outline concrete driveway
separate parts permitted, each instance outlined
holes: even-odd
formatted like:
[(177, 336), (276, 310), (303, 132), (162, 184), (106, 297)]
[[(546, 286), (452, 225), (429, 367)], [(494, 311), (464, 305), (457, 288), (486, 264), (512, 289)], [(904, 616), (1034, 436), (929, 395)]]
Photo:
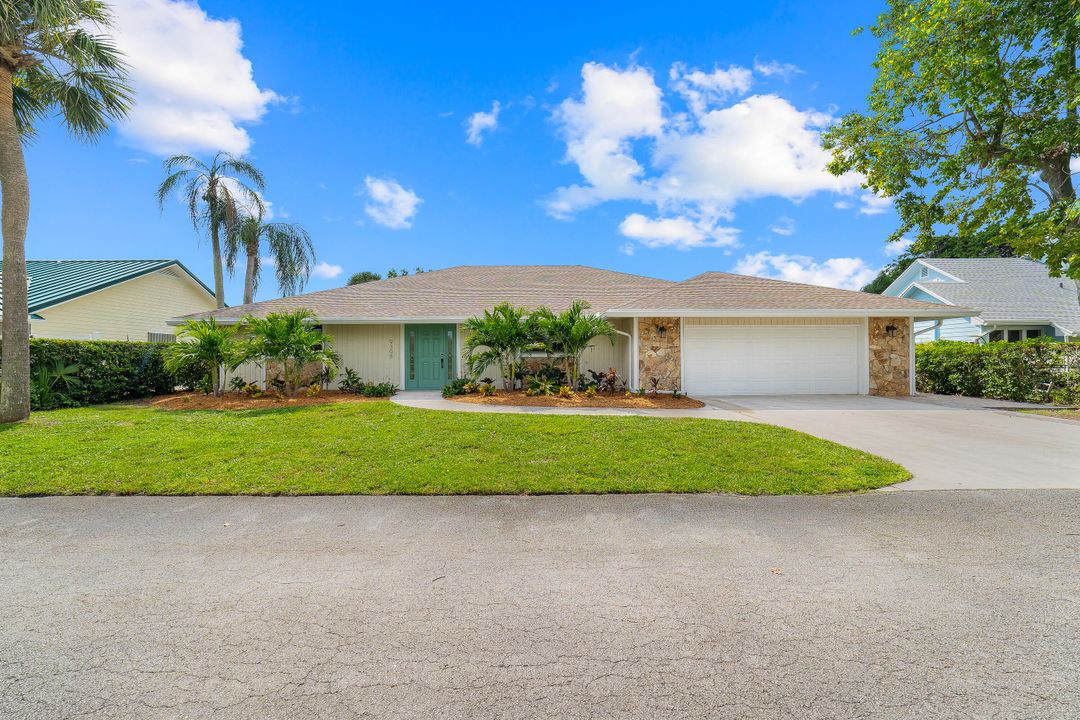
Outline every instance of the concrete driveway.
[(913, 479), (892, 489), (1007, 489), (1065, 488), (1080, 489), (1080, 423), (1059, 420), (997, 409), (1021, 404), (979, 399), (932, 396), (898, 399), (861, 396), (786, 396), (760, 397), (702, 398), (712, 407), (741, 414), (744, 418), (796, 429), (895, 460), (913, 472)]
[(843, 720), (849, 718), (1075, 718), (1080, 705), (1079, 492), (1046, 490), (954, 493), (875, 493), (836, 497), (624, 496), (595, 497), (55, 498), (0, 500), (0, 714), (6, 720), (440, 718), (782, 718)]

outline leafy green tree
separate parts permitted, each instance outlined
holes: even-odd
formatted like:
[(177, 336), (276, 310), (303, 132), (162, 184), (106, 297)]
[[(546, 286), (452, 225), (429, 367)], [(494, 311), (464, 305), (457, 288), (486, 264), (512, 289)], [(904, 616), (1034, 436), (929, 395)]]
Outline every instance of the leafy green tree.
[(348, 285), (354, 285), (381, 280), (383, 277), (379, 274), (371, 271), (362, 271), (352, 275), (348, 281)]
[(306, 369), (311, 363), (321, 363), (334, 373), (339, 363), (339, 356), (333, 349), (333, 339), (316, 326), (317, 318), (312, 311), (304, 309), (288, 313), (270, 313), (265, 318), (245, 317), (239, 331), (248, 338), (243, 347), (242, 355), (244, 359), (264, 366), (269, 360), (278, 366), (287, 391), (290, 395), (295, 393), (299, 387)]
[(546, 351), (563, 359), (564, 369), (571, 387), (576, 387), (580, 373), (580, 358), (594, 338), (605, 337), (614, 345), (617, 333), (611, 323), (600, 315), (587, 313), (590, 306), (586, 301), (578, 300), (572, 303), (569, 308), (557, 314), (547, 308), (538, 308), (534, 315), (540, 343)]
[(833, 152), (829, 170), (836, 174), (854, 171), (864, 174), (867, 187), (882, 196), (893, 197), (901, 222), (892, 238), (915, 233), (921, 241), (946, 231), (968, 237), (982, 230), (993, 234), (987, 240), (1010, 243), (1019, 253), (1045, 259), (1053, 272), (1080, 277), (1080, 212), (1069, 162), (1080, 152), (1080, 75), (1077, 57), (1080, 25), (1076, 0), (891, 0), (869, 31), (880, 43), (874, 66), (877, 71), (865, 112), (849, 114), (824, 134), (823, 146)]
[(231, 275), (241, 253), (245, 258), (243, 305), (252, 303), (258, 287), (261, 270), (261, 248), (264, 241), (273, 264), (280, 293), (286, 296), (298, 294), (310, 278), (315, 259), (314, 247), (308, 232), (298, 224), (263, 222), (260, 215), (243, 216), (228, 231), (225, 246), (225, 265)]
[(228, 235), (245, 214), (262, 215), (265, 209), (259, 192), (265, 189), (265, 182), (261, 171), (245, 159), (219, 151), (209, 164), (189, 155), (174, 155), (164, 162), (166, 177), (158, 187), (156, 195), (159, 207), (163, 210), (166, 201), (174, 190), (180, 188), (192, 222), (196, 230), (206, 226), (210, 235), (213, 260), (215, 291), (217, 307), (225, 307), (223, 262), (222, 258), (222, 237)]
[(102, 32), (111, 26), (111, 14), (107, 4), (93, 0), (4, 0), (0, 7), (0, 191), (2, 198), (3, 269), (4, 308), (1, 326), (3, 374), (0, 380), (0, 423), (24, 421), (30, 413), (30, 379), (28, 293), (25, 248), (29, 211), (30, 190), (22, 143), (35, 135), (36, 124), (56, 114), (74, 138), (91, 142), (106, 132), (110, 121), (126, 115), (133, 98), (121, 53)]
[(165, 368), (173, 374), (187, 372), (195, 368), (205, 368), (213, 395), (220, 397), (224, 392), (222, 381), (225, 370), (232, 370), (239, 366), (243, 359), (236, 338), (235, 328), (231, 326), (219, 325), (215, 318), (187, 320), (178, 330), (177, 335), (179, 341), (167, 348), (165, 356)]
[(915, 260), (922, 257), (959, 258), (1000, 257), (1015, 257), (1015, 250), (1008, 243), (994, 244), (993, 240), (997, 233), (977, 233), (971, 237), (937, 236), (915, 242), (904, 252), (883, 268), (871, 282), (861, 289), (865, 292), (880, 294)]
[(463, 323), (462, 328), (467, 334), (464, 344), (467, 365), (471, 374), (476, 377), (492, 364), (498, 367), (506, 389), (512, 389), (517, 368), (523, 352), (535, 345), (537, 336), (536, 318), (524, 309), (505, 303), (500, 303), (489, 310), (485, 310), (482, 316), (471, 317)]

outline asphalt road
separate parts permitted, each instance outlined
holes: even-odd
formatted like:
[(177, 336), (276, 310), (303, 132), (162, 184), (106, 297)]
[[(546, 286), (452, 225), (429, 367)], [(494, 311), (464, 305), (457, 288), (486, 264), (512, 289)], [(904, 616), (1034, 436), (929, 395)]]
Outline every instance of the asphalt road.
[(0, 715), (7, 718), (526, 718), (1077, 718), (1080, 710), (1080, 491), (997, 491), (884, 493), (816, 498), (689, 496), (453, 498), (60, 498), (0, 500)]

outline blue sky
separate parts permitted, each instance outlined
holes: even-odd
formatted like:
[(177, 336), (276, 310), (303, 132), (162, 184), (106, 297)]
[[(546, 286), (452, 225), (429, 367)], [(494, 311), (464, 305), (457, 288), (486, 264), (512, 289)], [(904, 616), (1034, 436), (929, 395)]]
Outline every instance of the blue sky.
[[(194, 234), (177, 201), (160, 214), (153, 199), (163, 157), (177, 150), (206, 156), (216, 147), (248, 154), (266, 173), (273, 219), (302, 223), (314, 238), (321, 267), (307, 289), (338, 287), (353, 271), (472, 264), (585, 264), (678, 280), (705, 270), (730, 270), (850, 287), (861, 285), (889, 258), (883, 241), (897, 223), (891, 207), (860, 189), (858, 177), (836, 179), (823, 173), (817, 133), (845, 111), (861, 108), (872, 77), (873, 40), (850, 32), (873, 21), (880, 3), (687, 3), (667, 11), (652, 3), (545, 3), (517, 9), (502, 4), (369, 6), (358, 12), (354, 3), (321, 3), (316, 15), (297, 2), (114, 0), (118, 41), (132, 63), (140, 102), (131, 118), (94, 146), (70, 141), (59, 126), (47, 127), (27, 150), (33, 191), (28, 255), (32, 258), (176, 257), (210, 282), (210, 248)], [(239, 302), (239, 277), (227, 285), (227, 301)], [(275, 295), (273, 278), (265, 276), (259, 298)]]

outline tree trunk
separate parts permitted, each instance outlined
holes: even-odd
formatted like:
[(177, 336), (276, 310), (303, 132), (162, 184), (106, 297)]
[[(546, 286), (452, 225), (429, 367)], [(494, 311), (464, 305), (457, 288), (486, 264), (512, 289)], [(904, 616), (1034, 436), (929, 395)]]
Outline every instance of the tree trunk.
[(1040, 178), (1047, 184), (1054, 203), (1065, 200), (1076, 200), (1075, 188), (1073, 184), (1070, 166), (1070, 155), (1068, 151), (1062, 150), (1045, 158), (1044, 163), (1040, 171)]
[(225, 307), (224, 294), (224, 285), (221, 246), (219, 235), (219, 224), (217, 220), (215, 211), (212, 208), (210, 213), (211, 219), (210, 225), (213, 260), (214, 281), (215, 287), (216, 305), (219, 309)]
[(246, 261), (243, 302), (246, 305), (254, 302), (255, 273), (255, 265), (258, 255), (259, 248), (257, 243), (248, 243), (246, 249)]
[(21, 142), (13, 111), (13, 77), (10, 69), (0, 66), (0, 192), (2, 196), (2, 212), (0, 218), (3, 239), (2, 298), (2, 345), (0, 351), (2, 362), (2, 377), (0, 381), (0, 423), (25, 421), (29, 416), (30, 408), (29, 383), (30, 379), (28, 290), (25, 245), (29, 213), (29, 185)]

